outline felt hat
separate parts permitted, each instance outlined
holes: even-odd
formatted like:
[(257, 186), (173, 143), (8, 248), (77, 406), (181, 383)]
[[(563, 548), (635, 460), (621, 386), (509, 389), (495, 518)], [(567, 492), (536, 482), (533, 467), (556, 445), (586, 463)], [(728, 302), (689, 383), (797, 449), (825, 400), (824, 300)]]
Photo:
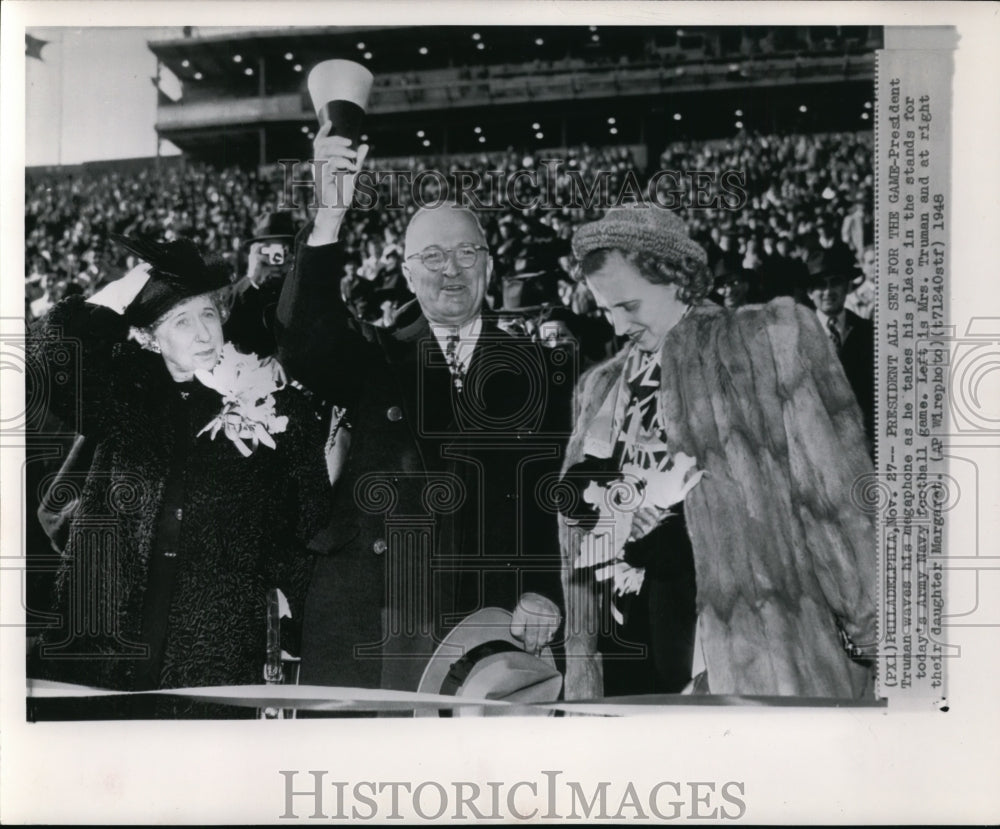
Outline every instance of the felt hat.
[(124, 309), (124, 314), (130, 325), (141, 328), (151, 325), (174, 306), (187, 299), (216, 291), (230, 284), (228, 268), (223, 262), (206, 262), (194, 242), (185, 238), (168, 241), (149, 241), (112, 234), (112, 240), (147, 264), (148, 278)]
[[(448, 633), (427, 664), (418, 687), (418, 692), (479, 699), (504, 700), (513, 703), (539, 703), (556, 701), (562, 688), (562, 676), (556, 668), (551, 650), (546, 646), (538, 657), (525, 652), (520, 642), (510, 634), (512, 613), (499, 608), (492, 607), (480, 610), (465, 618)], [(506, 707), (491, 707), (459, 706), (455, 710), (457, 716), (507, 713)], [(435, 716), (435, 711), (419, 711), (418, 715)], [(442, 709), (440, 716), (451, 716), (451, 711)], [(524, 714), (526, 709), (518, 709), (517, 714)]]
[(502, 297), (502, 305), (501, 312), (527, 314), (536, 312), (548, 306), (559, 302), (557, 279), (553, 273), (543, 270), (535, 270), (537, 263), (531, 262), (534, 269), (505, 276), (501, 279)]
[(859, 284), (864, 279), (864, 275), (860, 268), (854, 255), (847, 246), (841, 244), (826, 248), (819, 248), (813, 251), (809, 256), (806, 263), (808, 274), (808, 286), (813, 287), (832, 278), (840, 278), (853, 284)]
[(257, 242), (276, 240), (285, 240), (291, 243), (297, 233), (294, 221), (290, 213), (285, 211), (274, 211), (264, 214), (254, 227), (253, 236), (245, 241), (244, 246)]

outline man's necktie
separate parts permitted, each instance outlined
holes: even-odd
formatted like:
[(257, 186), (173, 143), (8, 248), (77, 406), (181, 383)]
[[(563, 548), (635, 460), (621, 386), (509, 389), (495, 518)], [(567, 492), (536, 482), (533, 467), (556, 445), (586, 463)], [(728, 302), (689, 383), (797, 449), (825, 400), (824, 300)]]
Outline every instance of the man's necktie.
[(459, 343), (459, 337), (456, 332), (448, 336), (445, 351), (445, 359), (451, 371), (454, 385), (457, 391), (461, 391), (463, 386), (464, 371), (458, 360), (457, 350)]
[(836, 352), (839, 353), (842, 346), (842, 340), (840, 332), (837, 326), (836, 320), (832, 317), (827, 317), (827, 325), (828, 333), (833, 344)]

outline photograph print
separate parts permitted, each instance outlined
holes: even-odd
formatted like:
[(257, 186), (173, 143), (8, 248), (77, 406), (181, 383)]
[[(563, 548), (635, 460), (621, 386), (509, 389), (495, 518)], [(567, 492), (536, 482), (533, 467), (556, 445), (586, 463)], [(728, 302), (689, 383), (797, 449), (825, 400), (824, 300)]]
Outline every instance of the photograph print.
[(31, 28), (26, 32), (24, 576), (29, 721), (66, 720), (619, 715), (678, 704), (877, 706), (879, 585), (876, 515), (856, 491), (875, 461), (875, 67), (881, 26), (455, 26)]

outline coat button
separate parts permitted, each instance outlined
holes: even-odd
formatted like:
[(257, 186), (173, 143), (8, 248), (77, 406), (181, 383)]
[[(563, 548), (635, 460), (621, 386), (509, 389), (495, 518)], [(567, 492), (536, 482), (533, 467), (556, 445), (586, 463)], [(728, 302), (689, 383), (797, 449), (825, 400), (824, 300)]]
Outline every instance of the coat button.
[(403, 418), (403, 412), (399, 406), (392, 406), (387, 410), (386, 415), (387, 419), (391, 422), (400, 422)]
[(376, 555), (383, 555), (387, 551), (388, 547), (387, 543), (384, 539), (380, 538), (374, 542), (372, 547), (373, 551)]

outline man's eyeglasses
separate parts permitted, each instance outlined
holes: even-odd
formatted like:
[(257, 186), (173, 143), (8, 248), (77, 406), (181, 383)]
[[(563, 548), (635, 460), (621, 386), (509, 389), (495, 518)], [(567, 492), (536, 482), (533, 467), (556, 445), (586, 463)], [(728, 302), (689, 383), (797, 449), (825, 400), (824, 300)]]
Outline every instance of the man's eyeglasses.
[(476, 263), (480, 252), (488, 249), (484, 245), (462, 244), (453, 249), (446, 249), (436, 246), (430, 246), (419, 252), (406, 257), (408, 259), (418, 258), (426, 269), (432, 272), (437, 272), (444, 268), (450, 255), (454, 255), (456, 264), (463, 269), (472, 268)]

